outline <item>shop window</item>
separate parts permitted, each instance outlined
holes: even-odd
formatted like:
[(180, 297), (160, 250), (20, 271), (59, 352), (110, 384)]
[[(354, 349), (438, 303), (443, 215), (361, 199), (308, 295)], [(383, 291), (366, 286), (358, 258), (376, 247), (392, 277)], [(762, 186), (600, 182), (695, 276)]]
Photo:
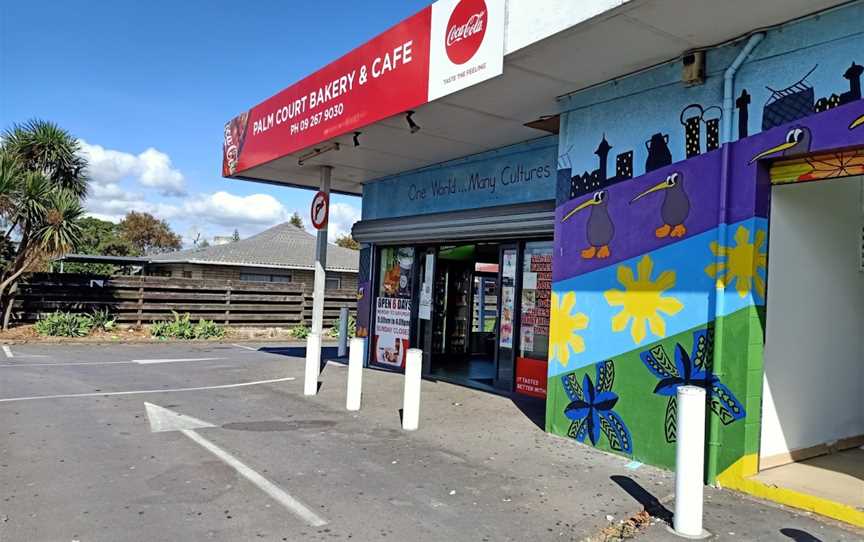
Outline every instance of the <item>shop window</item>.
[(386, 247), (379, 250), (380, 262), (375, 314), (375, 333), (372, 345), (372, 364), (398, 369), (404, 367), (406, 351), (409, 345), (411, 326), (411, 306), (415, 252), (413, 247)]
[(525, 245), (523, 260), (520, 327), (521, 331), (519, 356), (532, 359), (546, 361), (548, 356), (549, 338), (549, 323), (551, 299), (551, 266), (553, 250), (553, 242), (530, 242)]

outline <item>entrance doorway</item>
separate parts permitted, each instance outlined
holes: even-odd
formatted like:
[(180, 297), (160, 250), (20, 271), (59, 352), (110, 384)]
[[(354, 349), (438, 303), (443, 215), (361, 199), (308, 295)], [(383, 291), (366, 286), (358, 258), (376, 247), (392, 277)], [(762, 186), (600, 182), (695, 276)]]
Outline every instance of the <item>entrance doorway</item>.
[(499, 326), (498, 310), (499, 286), (499, 245), (494, 243), (447, 246), (439, 248), (434, 280), (430, 374), (440, 378), (465, 382), (479, 387), (492, 388), (496, 373), (495, 355)]
[(864, 412), (864, 253), (864, 177), (847, 178), (776, 186), (772, 189), (762, 416), (761, 420), (760, 471), (755, 479), (856, 507), (864, 507)]
[(377, 249), (374, 312), (369, 364), (376, 367), (399, 371), (404, 369), (407, 350), (414, 347), (423, 350), (423, 375), (491, 391), (510, 392), (545, 399), (552, 281), (551, 265), (553, 248), (552, 240), (468, 241), (461, 244), (384, 246)]

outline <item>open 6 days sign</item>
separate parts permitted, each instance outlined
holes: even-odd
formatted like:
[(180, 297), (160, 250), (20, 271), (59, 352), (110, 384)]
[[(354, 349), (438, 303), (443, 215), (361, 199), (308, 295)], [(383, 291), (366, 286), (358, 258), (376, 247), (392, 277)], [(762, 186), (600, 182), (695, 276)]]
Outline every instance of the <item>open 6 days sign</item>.
[(232, 176), (250, 168), (307, 148), (411, 109), (501, 74), (503, 67), (505, 0), (439, 0), (323, 68), (228, 122), (224, 129), (223, 176)]

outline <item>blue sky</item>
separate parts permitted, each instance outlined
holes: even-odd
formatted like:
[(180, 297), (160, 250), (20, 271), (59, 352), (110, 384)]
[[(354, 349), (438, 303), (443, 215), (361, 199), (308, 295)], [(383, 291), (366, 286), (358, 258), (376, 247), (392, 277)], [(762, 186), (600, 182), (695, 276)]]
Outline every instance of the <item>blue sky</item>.
[[(220, 177), (222, 128), (227, 120), (321, 67), (427, 5), (430, 0), (365, 0), (361, 2), (281, 1), (234, 2), (201, 0), (132, 2), (119, 1), (54, 2), (33, 0), (26, 2), (3, 2), (0, 6), (0, 127), (6, 129), (13, 123), (36, 117), (54, 121), (82, 140), (91, 163), (91, 194), (86, 205), (93, 215), (115, 220), (129, 210), (147, 210), (166, 219), (187, 241), (199, 232), (205, 237), (230, 234), (236, 226), (244, 237), (261, 230), (298, 211), (306, 219), (312, 192), (225, 179)], [(359, 216), (360, 198), (334, 196), (330, 229), (345, 231)]]

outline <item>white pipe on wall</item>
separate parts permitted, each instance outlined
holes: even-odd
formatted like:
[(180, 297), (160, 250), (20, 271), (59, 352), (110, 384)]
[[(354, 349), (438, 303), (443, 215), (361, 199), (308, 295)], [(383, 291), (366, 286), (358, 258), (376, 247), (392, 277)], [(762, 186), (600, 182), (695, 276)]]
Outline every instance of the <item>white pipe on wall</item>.
[(721, 143), (727, 143), (732, 141), (732, 116), (734, 109), (734, 82), (736, 73), (740, 67), (755, 48), (765, 37), (764, 33), (760, 32), (752, 35), (732, 63), (724, 72), (724, 80), (722, 110), (723, 109), (722, 120)]

